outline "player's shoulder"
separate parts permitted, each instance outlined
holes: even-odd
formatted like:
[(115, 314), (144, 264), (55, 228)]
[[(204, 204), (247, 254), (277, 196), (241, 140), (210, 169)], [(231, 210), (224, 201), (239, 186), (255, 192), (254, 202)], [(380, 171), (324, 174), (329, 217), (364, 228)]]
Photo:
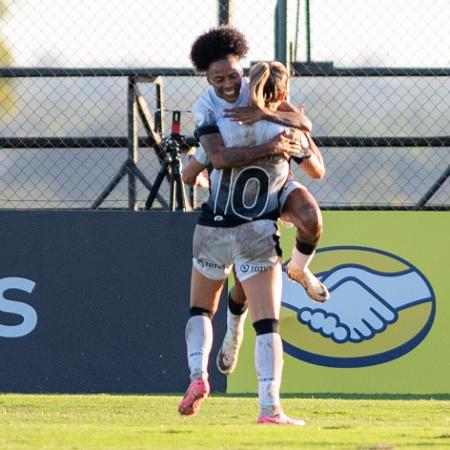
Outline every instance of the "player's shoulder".
[(215, 98), (216, 96), (213, 89), (209, 88), (203, 92), (197, 99), (194, 103), (193, 108), (193, 110), (207, 108), (207, 107), (211, 108), (211, 109), (216, 107), (216, 100)]
[(217, 121), (218, 113), (217, 103), (214, 98), (215, 94), (211, 88), (201, 94), (196, 101), (193, 106), (192, 111), (196, 127), (215, 125)]

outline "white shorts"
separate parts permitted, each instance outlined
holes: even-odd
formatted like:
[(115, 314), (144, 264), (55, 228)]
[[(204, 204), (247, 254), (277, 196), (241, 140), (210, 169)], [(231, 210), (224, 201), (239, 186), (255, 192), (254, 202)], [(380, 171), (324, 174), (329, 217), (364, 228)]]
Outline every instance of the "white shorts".
[(284, 211), (285, 204), (290, 194), (297, 189), (301, 189), (306, 190), (306, 189), (300, 182), (296, 181), (292, 173), (290, 173), (286, 182), (282, 190), (279, 194), (279, 206), (280, 220), (283, 225), (288, 228), (294, 227), (294, 223), (292, 222), (292, 218), (288, 211)]
[(282, 190), (279, 195), (279, 207), (280, 215), (283, 210), (286, 201), (291, 192), (292, 192), (297, 189), (304, 189), (304, 187), (301, 183), (297, 181), (290, 175), (287, 180)]
[(269, 220), (258, 220), (233, 227), (210, 227), (197, 225), (194, 232), (193, 243), (193, 266), (207, 278), (217, 280), (225, 280), (231, 272), (233, 264), (235, 265), (236, 275), (239, 281), (244, 281), (261, 272), (271, 268), (280, 262), (281, 254), (279, 243), (279, 232), (276, 222)]

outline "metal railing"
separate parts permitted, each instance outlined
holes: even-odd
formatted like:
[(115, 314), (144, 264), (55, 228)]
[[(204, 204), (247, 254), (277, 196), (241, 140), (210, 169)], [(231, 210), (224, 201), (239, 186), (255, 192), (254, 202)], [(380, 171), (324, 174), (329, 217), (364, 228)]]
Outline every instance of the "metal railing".
[[(182, 76), (197, 76), (192, 69), (178, 68), (131, 68), (127, 69), (113, 68), (27, 68), (2, 67), (0, 71), (0, 78), (98, 77), (126, 77), (128, 81), (127, 100), (127, 136), (121, 137), (102, 136), (80, 137), (18, 137), (14, 136), (0, 137), (0, 148), (13, 148), (17, 149), (32, 148), (128, 148), (128, 156), (116, 175), (91, 205), (91, 209), (97, 209), (126, 175), (128, 179), (128, 209), (137, 209), (136, 194), (136, 183), (139, 179), (147, 189), (151, 190), (152, 184), (137, 166), (139, 146), (153, 148), (160, 162), (165, 156), (160, 144), (164, 120), (164, 97), (162, 81), (163, 77)], [(335, 68), (332, 63), (312, 63), (293, 63), (293, 76), (313, 77), (391, 77), (449, 77), (450, 68)], [(450, 147), (450, 136), (418, 137), (365, 137), (343, 136), (315, 136), (315, 140), (320, 147), (340, 148), (347, 147)], [(427, 203), (439, 189), (450, 178), (450, 166), (447, 166), (442, 174), (415, 205), (405, 207), (388, 205), (381, 207), (375, 205), (326, 207), (322, 209), (427, 209)], [(146, 102), (138, 87), (138, 83), (153, 83), (156, 88), (156, 97), (155, 114), (153, 118)], [(145, 129), (147, 137), (138, 136), (138, 118), (139, 116)], [(163, 208), (167, 208), (168, 202), (158, 193), (158, 200)], [(441, 205), (438, 209), (450, 210), (450, 205)]]

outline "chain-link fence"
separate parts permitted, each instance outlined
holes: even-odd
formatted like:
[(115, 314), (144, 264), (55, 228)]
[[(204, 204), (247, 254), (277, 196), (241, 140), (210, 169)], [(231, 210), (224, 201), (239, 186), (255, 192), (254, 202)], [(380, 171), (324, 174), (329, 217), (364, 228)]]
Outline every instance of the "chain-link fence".
[[(170, 131), (173, 110), (181, 111), (182, 134), (193, 134), (193, 124), (189, 112), (195, 100), (208, 85), (204, 77), (195, 75), (189, 61), (190, 46), (198, 35), (221, 22), (230, 22), (245, 33), (251, 46), (244, 68), (259, 60), (281, 59), (291, 66), (290, 102), (303, 105), (314, 124), (313, 135), (325, 158), (328, 176), (322, 181), (309, 181), (298, 168), (296, 173), (324, 208), (450, 209), (450, 93), (448, 37), (450, 6), (448, 0), (397, 0), (369, 0), (365, 2), (320, 0), (302, 1), (198, 0), (143, 1), (93, 0), (5, 0), (0, 2), (0, 208), (142, 208), (165, 157), (159, 141)], [(168, 207), (170, 186), (164, 176), (154, 207)], [(207, 197), (206, 191), (197, 188), (195, 206)]]

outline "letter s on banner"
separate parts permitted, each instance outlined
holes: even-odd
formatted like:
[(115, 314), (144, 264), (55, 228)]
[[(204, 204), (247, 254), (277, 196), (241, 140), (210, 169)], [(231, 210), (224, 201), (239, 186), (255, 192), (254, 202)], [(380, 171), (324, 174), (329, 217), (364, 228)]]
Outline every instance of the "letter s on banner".
[(13, 289), (24, 291), (31, 295), (36, 283), (28, 279), (19, 277), (6, 277), (1, 279), (0, 280), (0, 311), (7, 313), (19, 315), (23, 317), (22, 323), (15, 325), (6, 325), (0, 324), (0, 337), (13, 338), (21, 337), (31, 333), (36, 326), (37, 322), (37, 314), (35, 309), (26, 303), (10, 300), (4, 297), (4, 293), (8, 290)]

